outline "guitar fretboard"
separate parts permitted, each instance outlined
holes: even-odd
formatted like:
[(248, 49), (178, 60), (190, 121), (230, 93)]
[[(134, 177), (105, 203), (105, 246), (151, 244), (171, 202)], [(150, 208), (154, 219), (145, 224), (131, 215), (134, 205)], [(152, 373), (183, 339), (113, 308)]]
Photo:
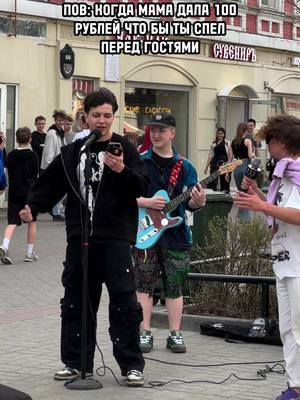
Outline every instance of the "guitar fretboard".
[[(178, 207), (178, 205), (185, 201), (189, 198), (191, 193), (194, 186), (193, 186), (173, 199), (164, 207), (163, 212), (166, 213), (170, 212), (174, 210)], [(220, 174), (220, 173), (219, 169), (209, 176), (200, 181), (199, 184), (205, 186), (209, 183), (216, 179)]]

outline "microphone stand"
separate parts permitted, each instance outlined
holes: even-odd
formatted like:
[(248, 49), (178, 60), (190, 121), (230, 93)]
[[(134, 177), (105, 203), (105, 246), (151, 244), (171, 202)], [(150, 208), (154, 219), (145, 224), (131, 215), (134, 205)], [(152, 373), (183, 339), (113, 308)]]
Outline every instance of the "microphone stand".
[(84, 232), (83, 243), (82, 266), (82, 312), (81, 335), (81, 374), (80, 378), (75, 378), (65, 383), (65, 387), (71, 390), (93, 390), (102, 388), (103, 386), (99, 381), (92, 378), (86, 378), (86, 363), (87, 341), (87, 310), (88, 288), (88, 267), (89, 241), (89, 181), (92, 176), (92, 168), (90, 156), (90, 150), (88, 146), (86, 149), (86, 158), (84, 172), (85, 200), (85, 208), (83, 232)]

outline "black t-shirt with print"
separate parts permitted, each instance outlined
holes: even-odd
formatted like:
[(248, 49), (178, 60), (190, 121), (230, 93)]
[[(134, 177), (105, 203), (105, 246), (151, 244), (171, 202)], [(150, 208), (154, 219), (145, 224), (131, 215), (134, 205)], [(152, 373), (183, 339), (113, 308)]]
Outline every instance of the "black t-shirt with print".
[(109, 141), (104, 141), (106, 142), (95, 142), (91, 145), (89, 158), (90, 157), (92, 169), (92, 175), (90, 181), (90, 185), (92, 189), (94, 199), (95, 199), (98, 188), (102, 178), (104, 167), (104, 155), (108, 145)]

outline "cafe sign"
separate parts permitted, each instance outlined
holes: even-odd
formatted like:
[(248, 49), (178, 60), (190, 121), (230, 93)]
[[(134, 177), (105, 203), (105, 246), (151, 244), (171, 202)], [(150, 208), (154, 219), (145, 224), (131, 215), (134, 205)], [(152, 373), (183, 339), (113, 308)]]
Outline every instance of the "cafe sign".
[(256, 52), (255, 48), (236, 45), (225, 44), (221, 43), (215, 43), (212, 50), (212, 55), (215, 59), (216, 58), (228, 60), (241, 61), (252, 62), (256, 62)]

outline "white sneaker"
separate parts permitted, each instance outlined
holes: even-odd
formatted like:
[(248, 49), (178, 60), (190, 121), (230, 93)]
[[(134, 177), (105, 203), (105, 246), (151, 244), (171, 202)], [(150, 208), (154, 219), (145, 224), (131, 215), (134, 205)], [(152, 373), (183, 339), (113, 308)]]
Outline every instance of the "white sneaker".
[(23, 261), (27, 262), (31, 262), (38, 261), (39, 259), (39, 258), (34, 252), (30, 254), (26, 253), (25, 256), (25, 260)]
[(2, 246), (0, 246), (0, 260), (3, 264), (7, 265), (11, 265), (12, 263), (12, 262), (9, 256), (8, 250), (6, 249)]
[[(81, 374), (81, 372), (80, 371), (76, 369), (71, 367), (66, 366), (61, 369), (54, 374), (54, 380), (59, 380), (63, 381), (64, 380), (68, 380), (79, 377)], [(91, 377), (93, 376), (93, 372), (86, 372), (86, 377)]]
[(144, 379), (143, 374), (139, 371), (135, 370), (131, 370), (127, 372), (127, 376), (126, 380), (127, 386), (136, 387), (143, 386), (144, 384)]

